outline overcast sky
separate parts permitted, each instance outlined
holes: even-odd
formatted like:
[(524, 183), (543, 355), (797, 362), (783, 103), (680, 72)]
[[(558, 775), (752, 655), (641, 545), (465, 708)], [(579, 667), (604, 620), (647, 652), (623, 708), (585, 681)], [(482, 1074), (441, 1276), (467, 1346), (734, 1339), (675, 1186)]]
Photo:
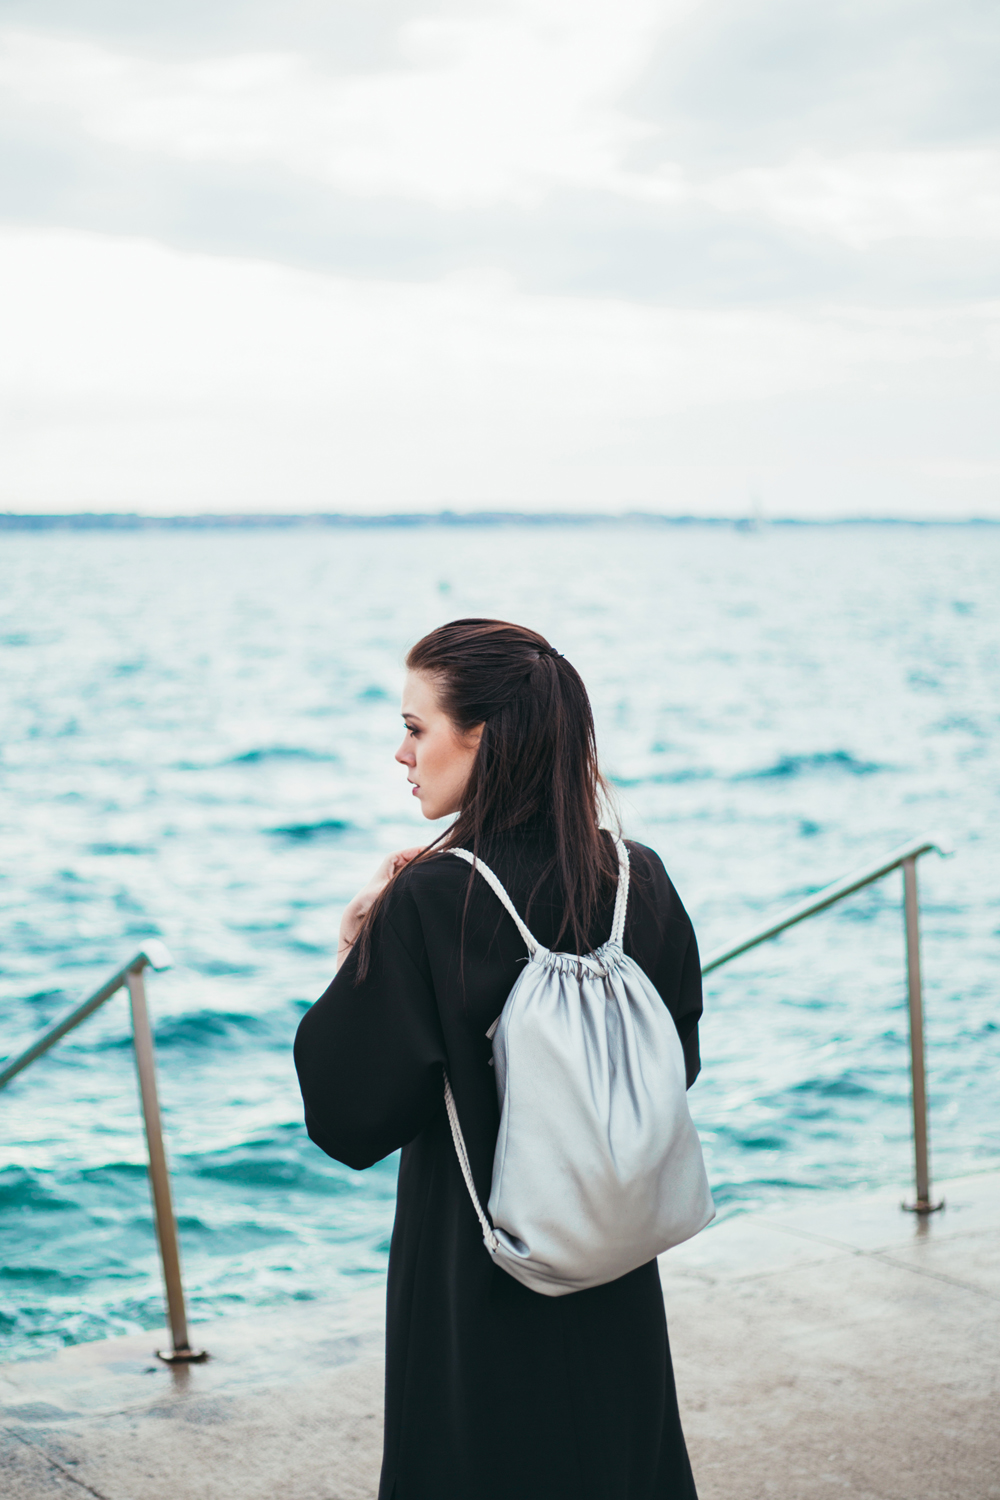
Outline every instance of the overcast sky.
[(1000, 516), (1000, 7), (992, 0), (458, 0), (178, 0), (156, 8), (125, 0), (0, 0), (0, 509), (219, 510), (637, 509), (698, 514)]

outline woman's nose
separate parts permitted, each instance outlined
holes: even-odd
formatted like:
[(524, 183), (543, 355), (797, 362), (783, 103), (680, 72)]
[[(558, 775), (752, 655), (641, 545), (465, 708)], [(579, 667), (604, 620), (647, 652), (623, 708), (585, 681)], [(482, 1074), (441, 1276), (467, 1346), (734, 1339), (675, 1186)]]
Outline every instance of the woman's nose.
[(398, 763), (409, 766), (415, 766), (415, 756), (407, 736), (403, 741), (395, 753), (394, 758)]

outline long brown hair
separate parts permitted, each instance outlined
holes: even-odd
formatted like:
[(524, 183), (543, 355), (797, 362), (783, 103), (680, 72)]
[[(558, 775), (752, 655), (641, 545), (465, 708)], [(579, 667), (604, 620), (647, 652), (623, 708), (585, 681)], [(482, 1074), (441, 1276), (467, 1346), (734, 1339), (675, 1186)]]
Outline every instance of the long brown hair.
[[(444, 624), (417, 642), (406, 656), (406, 667), (433, 682), (440, 706), (460, 734), (484, 725), (459, 815), (454, 822), (418, 859), (459, 846), (477, 853), (483, 841), (516, 840), (519, 828), (542, 826), (554, 851), (534, 890), (554, 871), (563, 896), (563, 915), (556, 945), (568, 934), (579, 951), (586, 946), (602, 901), (617, 878), (617, 856), (611, 840), (601, 835), (601, 812), (612, 804), (609, 789), (599, 769), (591, 704), (580, 675), (538, 632), (505, 621), (471, 618)], [(376, 901), (359, 936), (359, 978), (368, 968), (373, 921), (382, 903)]]

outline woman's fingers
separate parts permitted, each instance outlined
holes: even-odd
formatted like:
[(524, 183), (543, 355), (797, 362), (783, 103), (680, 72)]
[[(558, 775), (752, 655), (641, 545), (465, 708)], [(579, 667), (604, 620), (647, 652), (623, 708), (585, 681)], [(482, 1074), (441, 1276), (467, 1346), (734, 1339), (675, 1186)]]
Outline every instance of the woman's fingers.
[(392, 856), (393, 862), (392, 871), (396, 873), (414, 858), (418, 855), (423, 852), (424, 846), (413, 846), (404, 850), (398, 851)]
[(374, 875), (365, 890), (372, 895), (377, 895), (401, 869), (415, 857), (422, 852), (424, 846), (413, 846), (404, 850), (396, 851), (384, 857)]
[(342, 916), (338, 952), (338, 965), (353, 944), (362, 923), (373, 905), (393, 877), (408, 863), (423, 851), (424, 846), (418, 845), (386, 855), (369, 882), (351, 901)]

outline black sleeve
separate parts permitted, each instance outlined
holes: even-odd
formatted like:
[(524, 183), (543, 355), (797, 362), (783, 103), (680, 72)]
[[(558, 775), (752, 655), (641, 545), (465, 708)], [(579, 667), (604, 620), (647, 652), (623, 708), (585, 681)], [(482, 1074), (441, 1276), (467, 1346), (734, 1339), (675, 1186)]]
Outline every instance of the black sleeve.
[(699, 951), (694, 930), (689, 921), (690, 939), (686, 947), (678, 991), (677, 1008), (674, 1013), (685, 1056), (688, 1089), (692, 1086), (701, 1069), (698, 1026), (703, 1010), (702, 978)]
[(371, 965), (363, 981), (357, 982), (357, 957), (350, 953), (325, 993), (302, 1018), (295, 1041), (295, 1059), (310, 1138), (329, 1155), (358, 1170), (367, 1167), (413, 1139), (443, 1105), (444, 1042), (418, 913), (411, 897), (401, 892), (395, 893), (377, 919), (372, 935)]
[(688, 1089), (700, 1073), (698, 1025), (703, 1009), (701, 967), (697, 941), (692, 923), (658, 855), (644, 846), (638, 845), (633, 847), (639, 858), (632, 861), (638, 878), (633, 881), (635, 923), (631, 932), (626, 927), (626, 944), (653, 982), (673, 1016), (684, 1051)]

